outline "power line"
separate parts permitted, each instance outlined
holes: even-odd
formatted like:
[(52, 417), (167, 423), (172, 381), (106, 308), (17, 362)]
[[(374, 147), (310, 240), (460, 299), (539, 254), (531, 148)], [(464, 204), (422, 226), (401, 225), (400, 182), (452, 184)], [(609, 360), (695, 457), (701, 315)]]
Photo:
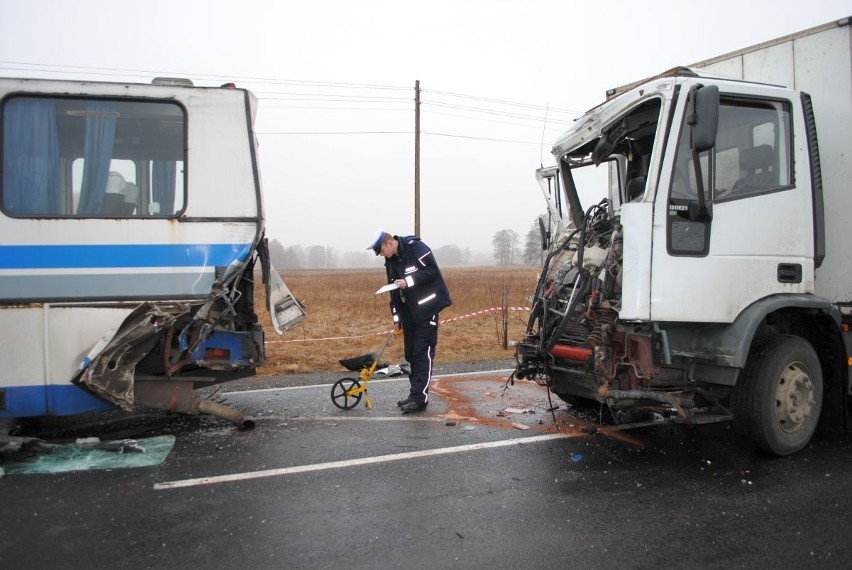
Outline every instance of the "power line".
[(258, 97), (259, 100), (278, 101), (286, 102), (290, 101), (297, 102), (307, 101), (314, 102), (324, 102), (367, 103), (392, 103), (399, 102), (400, 104), (404, 103), (410, 105), (408, 101), (390, 98), (369, 99), (363, 98), (344, 98), (340, 99), (324, 98), (282, 97)]
[(406, 134), (408, 135), (413, 134), (413, 131), (312, 131), (295, 132), (287, 131), (274, 131), (272, 132), (256, 132), (257, 135), (367, 135)]
[[(217, 75), (201, 74), (170, 70), (130, 69), (84, 66), (65, 64), (47, 64), (31, 62), (0, 60), (0, 69), (23, 71), (37, 71), (29, 68), (46, 69), (57, 73), (114, 76), (120, 75), (136, 77), (176, 76), (210, 81), (216, 83), (232, 81), (241, 81), (259, 84), (352, 89), (399, 90), (410, 91), (412, 87), (395, 85), (328, 81), (317, 81), (250, 76)], [(422, 92), (449, 97), (453, 97), (530, 109), (547, 110), (545, 106), (440, 90), (423, 89)], [(260, 95), (300, 95), (304, 97), (330, 97), (355, 98), (364, 96), (339, 94), (275, 92), (254, 92), (260, 98), (269, 98)], [(550, 111), (578, 115), (582, 115), (582, 112), (550, 107)], [(400, 97), (384, 97), (372, 96), (371, 99), (382, 99), (407, 101), (411, 99)], [(457, 108), (486, 112), (483, 107), (459, 106)], [(430, 104), (449, 106), (453, 104), (435, 101)]]
[[(229, 76), (219, 75), (215, 76), (175, 71), (162, 71), (81, 66), (64, 64), (48, 64), (0, 60), (0, 69), (9, 69), (23, 71), (32, 71), (34, 70), (19, 67), (11, 68), (6, 66), (27, 66), (41, 68), (50, 68), (53, 72), (73, 74), (88, 73), (96, 75), (120, 75), (139, 76), (144, 73), (148, 76), (172, 76), (203, 79), (215, 82), (242, 81), (253, 83), (267, 83), (271, 84), (339, 87), (366, 89), (411, 90), (409, 86), (402, 86), (337, 82), (330, 82), (299, 80), (286, 80), (282, 79), (246, 76)], [(66, 68), (76, 71), (66, 71), (57, 68)]]
[(448, 96), (468, 99), (488, 102), (534, 109), (543, 110), (549, 110), (554, 112), (558, 112), (577, 115), (579, 116), (584, 114), (584, 112), (539, 105), (504, 100), (451, 92), (423, 89), (424, 92)]
[[(381, 102), (386, 101), (395, 101), (411, 103), (412, 99), (401, 97), (366, 95), (349, 95), (336, 93), (332, 94), (328, 93), (315, 93), (283, 92), (252, 91), (259, 99), (276, 100), (311, 100), (334, 101), (356, 101), (360, 100)], [(298, 97), (298, 99), (292, 98), (293, 97)], [(307, 97), (309, 99), (302, 99)]]
[(439, 136), (453, 138), (458, 138), (496, 142), (501, 142), (521, 144), (539, 145), (539, 142), (513, 140), (471, 136), (446, 133), (438, 133), (436, 132), (420, 131), (424, 134), (432, 136)]
[[(461, 110), (466, 110), (481, 113), (529, 120), (533, 120), (539, 122), (543, 120), (543, 117), (531, 115), (526, 115), (515, 113), (502, 112), (484, 108), (436, 102), (428, 102), (423, 105), (431, 105)], [(551, 122), (565, 124), (570, 124), (574, 121), (555, 120), (551, 120)]]
[(380, 107), (376, 108), (332, 106), (306, 105), (289, 105), (271, 104), (264, 107), (268, 109), (290, 109), (313, 110), (341, 110), (345, 111), (349, 110), (356, 111), (371, 111), (405, 112), (408, 113), (412, 112), (412, 108), (384, 108)]
[[(497, 124), (504, 124), (514, 126), (521, 128), (533, 128), (538, 129), (540, 125), (523, 124), (486, 118), (453, 114), (454, 113), (445, 113), (437, 111), (430, 111), (429, 115), (436, 115), (453, 117)], [(558, 132), (563, 132), (564, 128), (553, 128), (545, 127), (545, 130), (557, 131)], [(556, 122), (554, 121), (546, 121), (549, 122)]]
[[(329, 93), (317, 92), (316, 89), (350, 90), (354, 89), (377, 90), (399, 90), (410, 91), (411, 87), (377, 84), (323, 81), (315, 81), (246, 76), (214, 76), (181, 72), (49, 64), (0, 60), (0, 69), (34, 72), (41, 69), (63, 74), (138, 77), (177, 76), (218, 83), (230, 81), (296, 87), (296, 91), (285, 91), (271, 90), (254, 92), (258, 99), (274, 108), (282, 108), (320, 110), (353, 110), (410, 112), (411, 108), (368, 108), (369, 105), (389, 104), (410, 105), (411, 99), (404, 97), (368, 95), (334, 92)], [(569, 125), (573, 122), (473, 105), (464, 105), (432, 100), (421, 104), (479, 114), (484, 114), (535, 122), (539, 124), (558, 124)], [(492, 104), (528, 109), (543, 110), (547, 114), (554, 112), (581, 115), (574, 111), (494, 98), (431, 89), (420, 91), (443, 97), (453, 97)], [(289, 131), (256, 133), (262, 135), (365, 135), (412, 134), (412, 131)], [(430, 133), (420, 131), (430, 135), (477, 140), (526, 144), (537, 144), (532, 142), (445, 133)], [(459, 118), (514, 125), (518, 127), (531, 126), (470, 116), (430, 111), (434, 114), (452, 116)], [(346, 103), (350, 105), (364, 105), (364, 107), (338, 106), (333, 103)], [(291, 103), (318, 103), (322, 105), (287, 105)], [(312, 87), (315, 91), (297, 91), (302, 87)]]
[[(277, 131), (275, 132), (256, 132), (257, 135), (270, 136), (276, 135), (289, 136), (316, 136), (361, 135), (411, 135), (414, 131), (298, 131)], [(486, 141), (493, 142), (503, 142), (507, 143), (537, 145), (541, 143), (540, 142), (492, 138), (448, 133), (434, 132), (420, 130), (423, 135)]]

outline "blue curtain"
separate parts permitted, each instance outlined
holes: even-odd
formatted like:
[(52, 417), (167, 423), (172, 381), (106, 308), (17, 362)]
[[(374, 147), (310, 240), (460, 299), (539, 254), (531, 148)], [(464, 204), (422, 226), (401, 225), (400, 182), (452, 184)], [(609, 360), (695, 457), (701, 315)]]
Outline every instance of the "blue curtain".
[(86, 124), (84, 146), (84, 166), (80, 200), (77, 213), (85, 215), (95, 215), (100, 213), (103, 204), (109, 170), (113, 152), (117, 112), (115, 104), (108, 102), (102, 102), (92, 101), (87, 104)]
[(175, 184), (176, 180), (176, 161), (155, 160), (153, 163), (152, 180), (152, 197), (153, 201), (159, 203), (160, 210), (159, 214), (169, 215), (174, 213)]
[(54, 101), (47, 100), (17, 98), (10, 101), (5, 108), (3, 142), (3, 203), (9, 213), (25, 215), (46, 215), (63, 213), (61, 202), (59, 172), (59, 149)]

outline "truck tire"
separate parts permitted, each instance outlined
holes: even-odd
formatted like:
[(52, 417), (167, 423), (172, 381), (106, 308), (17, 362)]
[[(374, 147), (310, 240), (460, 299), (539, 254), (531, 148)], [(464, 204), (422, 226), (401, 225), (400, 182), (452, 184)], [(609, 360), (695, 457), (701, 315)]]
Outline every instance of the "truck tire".
[(800, 337), (789, 335), (774, 335), (756, 340), (751, 349), (744, 372), (734, 389), (731, 403), (734, 413), (734, 427), (747, 442), (768, 453), (783, 456), (797, 452), (808, 444), (816, 430), (822, 405), (823, 385), (821, 366), (815, 351), (809, 343)]

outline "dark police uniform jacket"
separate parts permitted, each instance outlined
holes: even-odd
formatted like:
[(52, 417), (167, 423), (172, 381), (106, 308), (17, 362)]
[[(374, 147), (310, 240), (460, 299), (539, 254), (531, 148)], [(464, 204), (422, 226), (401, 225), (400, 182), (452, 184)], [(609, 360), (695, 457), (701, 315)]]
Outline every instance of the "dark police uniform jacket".
[(408, 288), (393, 290), (390, 295), (390, 306), (395, 324), (399, 322), (399, 312), (403, 306), (407, 307), (415, 322), (421, 322), (431, 317), (452, 304), (449, 292), (430, 248), (416, 236), (393, 236), (399, 243), (397, 254), (385, 260), (388, 282), (392, 283), (395, 279), (406, 279)]

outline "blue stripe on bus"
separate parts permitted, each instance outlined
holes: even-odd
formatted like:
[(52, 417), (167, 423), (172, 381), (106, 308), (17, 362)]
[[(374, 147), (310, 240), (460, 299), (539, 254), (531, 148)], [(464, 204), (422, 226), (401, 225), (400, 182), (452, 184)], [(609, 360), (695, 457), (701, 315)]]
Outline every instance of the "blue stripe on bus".
[(16, 387), (0, 388), (3, 395), (4, 406), (0, 408), (0, 418), (17, 418), (50, 415), (67, 415), (115, 409), (113, 405), (91, 394), (78, 386), (69, 383), (61, 385), (21, 386)]
[(251, 243), (241, 244), (138, 244), (116, 245), (10, 245), (0, 246), (0, 269), (55, 269), (149, 267), (203, 267), (226, 266), (235, 261), (246, 259), (251, 250)]
[(188, 272), (169, 269), (154, 273), (140, 273), (137, 268), (129, 268), (121, 273), (93, 273), (82, 275), (51, 275), (49, 279), (38, 273), (30, 275), (0, 275), (0, 300), (38, 301), (48, 299), (58, 300), (89, 299), (118, 299), (127, 300), (163, 297), (176, 298), (192, 297), (200, 295), (209, 295), (215, 279), (215, 273), (212, 267), (194, 269)]

